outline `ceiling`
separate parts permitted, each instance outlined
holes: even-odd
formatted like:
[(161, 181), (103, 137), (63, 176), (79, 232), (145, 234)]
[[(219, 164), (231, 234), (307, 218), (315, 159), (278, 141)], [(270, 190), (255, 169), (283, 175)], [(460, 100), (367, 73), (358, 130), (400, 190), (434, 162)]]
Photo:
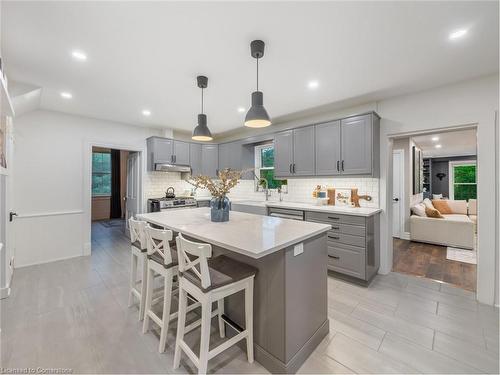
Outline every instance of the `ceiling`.
[[(209, 85), (205, 92), (205, 105), (209, 126), (214, 134), (242, 127), (245, 113), (238, 113), (237, 107), (249, 108), (251, 92), (255, 90), (255, 60), (250, 57), (249, 42), (258, 38), (266, 42), (265, 56), (260, 63), (260, 82), (266, 108), (275, 122), (291, 114), (358, 97), (369, 97), (374, 100), (498, 72), (498, 21), (498, 2), (254, 2), (40, 2), (2, 1), (2, 49), (10, 79), (42, 87), (40, 104), (42, 108), (143, 126), (166, 127), (189, 131), (193, 130), (200, 108), (200, 92), (196, 85), (196, 75), (208, 75)], [(468, 28), (468, 34), (460, 40), (448, 41), (449, 33), (459, 28)], [(73, 49), (84, 51), (88, 57), (85, 62), (76, 61), (70, 56)], [(312, 79), (320, 84), (313, 91), (306, 86)], [(71, 92), (73, 99), (65, 99), (60, 96), (61, 91)], [(151, 111), (149, 118), (142, 115), (144, 108)]]
[[(412, 138), (416, 145), (420, 147), (425, 157), (463, 156), (466, 155), (476, 155), (477, 151), (477, 146), (476, 129), (466, 129), (468, 130), (453, 131), (441, 133), (430, 134), (414, 137)], [(436, 145), (441, 145), (441, 148), (436, 148)]]

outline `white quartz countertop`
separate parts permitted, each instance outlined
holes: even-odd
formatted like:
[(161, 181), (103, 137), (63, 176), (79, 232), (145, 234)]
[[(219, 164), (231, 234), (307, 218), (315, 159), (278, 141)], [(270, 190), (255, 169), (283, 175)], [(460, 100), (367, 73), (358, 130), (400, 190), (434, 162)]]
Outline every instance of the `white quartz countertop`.
[(330, 225), (308, 222), (231, 211), (229, 222), (215, 223), (210, 220), (210, 208), (196, 208), (194, 209), (172, 210), (136, 215), (141, 219), (187, 235), (198, 240), (207, 242), (253, 258), (260, 258), (294, 244), (299, 243), (314, 236), (325, 232), (331, 229)]
[(313, 204), (294, 202), (285, 202), (261, 201), (241, 200), (235, 199), (230, 201), (234, 204), (249, 205), (263, 207), (273, 207), (295, 209), (306, 211), (325, 212), (368, 217), (376, 214), (382, 211), (381, 209), (377, 208), (359, 207), (355, 208), (349, 207), (343, 207), (327, 205), (318, 206)]

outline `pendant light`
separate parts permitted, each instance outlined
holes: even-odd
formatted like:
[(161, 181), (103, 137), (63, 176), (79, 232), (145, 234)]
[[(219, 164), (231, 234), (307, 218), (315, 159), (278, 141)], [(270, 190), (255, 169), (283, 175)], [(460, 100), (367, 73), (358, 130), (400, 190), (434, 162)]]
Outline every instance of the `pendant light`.
[(266, 127), (272, 124), (269, 116), (266, 110), (263, 105), (263, 93), (259, 89), (258, 85), (259, 81), (259, 72), (258, 68), (259, 58), (263, 58), (265, 43), (261, 40), (255, 40), (250, 43), (251, 51), (251, 55), (256, 59), (257, 75), (257, 86), (256, 90), (252, 94), (252, 105), (247, 114), (245, 118), (245, 126), (253, 128), (259, 128)]
[(208, 85), (208, 78), (204, 76), (197, 76), (197, 85), (201, 90), (201, 112), (198, 116), (198, 122), (197, 126), (193, 129), (192, 139), (198, 141), (209, 141), (213, 140), (211, 133), (207, 125), (207, 116), (203, 112), (203, 103), (204, 105), (203, 96), (204, 90)]

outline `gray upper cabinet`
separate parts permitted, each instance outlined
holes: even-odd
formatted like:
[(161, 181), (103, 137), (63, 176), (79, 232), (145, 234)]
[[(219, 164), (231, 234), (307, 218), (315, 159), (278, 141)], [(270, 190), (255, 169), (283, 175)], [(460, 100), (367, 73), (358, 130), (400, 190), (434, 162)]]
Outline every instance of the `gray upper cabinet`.
[(207, 145), (205, 143), (202, 147), (202, 174), (211, 177), (216, 177), (218, 170), (218, 145), (211, 144)]
[(294, 130), (293, 139), (293, 160), (292, 171), (294, 176), (311, 176), (315, 174), (315, 144), (314, 129), (313, 125), (308, 127), (305, 127)]
[(372, 115), (365, 115), (348, 118), (341, 120), (341, 171), (343, 175), (363, 175), (372, 173), (372, 144), (373, 142)]
[(341, 150), (340, 121), (331, 122), (320, 124), (315, 126), (315, 159), (316, 175), (328, 176), (339, 175), (340, 173)]
[(175, 140), (174, 141), (174, 147), (173, 162), (174, 164), (185, 165), (190, 165), (190, 155), (189, 144), (190, 143), (181, 141)]
[(242, 145), (240, 142), (231, 142), (229, 143), (219, 144), (219, 169), (229, 168), (233, 170), (241, 170)]
[(189, 150), (190, 164), (192, 172), (191, 174), (194, 176), (202, 174), (202, 145), (197, 143), (190, 143), (189, 146)]
[(167, 163), (171, 163), (173, 159), (173, 140), (165, 138), (157, 137), (151, 137), (147, 139), (147, 158), (148, 170), (152, 171), (155, 170), (155, 164)]
[(275, 176), (280, 177), (287, 177), (292, 175), (293, 153), (293, 130), (289, 130), (275, 134), (274, 139), (274, 153), (275, 159), (274, 170)]

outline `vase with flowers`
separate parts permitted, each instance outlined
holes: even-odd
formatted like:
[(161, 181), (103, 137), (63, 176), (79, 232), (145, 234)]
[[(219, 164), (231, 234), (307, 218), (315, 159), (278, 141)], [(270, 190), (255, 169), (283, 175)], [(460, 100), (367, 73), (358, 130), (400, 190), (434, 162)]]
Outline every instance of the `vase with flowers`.
[(242, 176), (247, 171), (232, 170), (227, 168), (219, 171), (218, 174), (217, 179), (213, 179), (207, 176), (201, 175), (193, 177), (188, 182), (197, 188), (206, 188), (211, 193), (212, 197), (210, 204), (211, 212), (211, 221), (216, 222), (225, 222), (229, 220), (230, 202), (229, 198), (227, 196), (231, 189), (237, 185)]

